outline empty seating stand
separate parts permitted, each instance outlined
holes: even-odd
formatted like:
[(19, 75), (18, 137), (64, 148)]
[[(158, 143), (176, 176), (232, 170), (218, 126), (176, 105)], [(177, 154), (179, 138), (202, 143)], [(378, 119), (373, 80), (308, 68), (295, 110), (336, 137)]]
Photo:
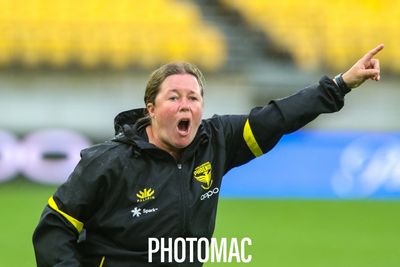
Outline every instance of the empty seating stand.
[(209, 71), (217, 70), (222, 67), (226, 59), (226, 46), (222, 34), (216, 29), (203, 21), (197, 6), (192, 3), (172, 0), (149, 0), (143, 1), (121, 0), (116, 1), (98, 0), (66, 0), (62, 1), (44, 0), (0, 0), (0, 30), (1, 34), (0, 51), (0, 67), (6, 67), (16, 63), (28, 68), (35, 68), (43, 66), (54, 68), (64, 68), (70, 66), (77, 66), (81, 68), (97, 68), (105, 66), (110, 68), (121, 69), (129, 67), (150, 68), (170, 61), (185, 60), (192, 62)]
[(329, 0), (325, 1), (313, 0), (302, 1), (294, 0), (281, 0), (277, 1), (255, 0), (250, 1), (234, 0), (219, 0), (222, 4), (239, 12), (247, 24), (263, 32), (275, 47), (289, 53), (298, 67), (307, 70), (325, 69), (335, 71), (340, 71), (352, 64), (361, 55), (379, 43), (385, 43), (386, 49), (378, 56), (384, 63), (385, 69), (395, 73), (400, 73), (400, 53), (398, 47), (400, 39), (400, 1), (378, 0)]

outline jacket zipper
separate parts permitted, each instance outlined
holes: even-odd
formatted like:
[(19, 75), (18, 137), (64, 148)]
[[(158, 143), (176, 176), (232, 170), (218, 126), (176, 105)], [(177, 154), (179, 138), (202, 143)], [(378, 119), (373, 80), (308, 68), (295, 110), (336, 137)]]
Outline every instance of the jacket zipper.
[(182, 163), (178, 162), (177, 164), (178, 172), (178, 176), (181, 192), (181, 197), (182, 217), (182, 237), (186, 236), (185, 235), (186, 229), (185, 230), (187, 218), (186, 204), (187, 202), (186, 190), (185, 185), (185, 180), (183, 176), (182, 178), (182, 172), (183, 174), (182, 167), (183, 169)]

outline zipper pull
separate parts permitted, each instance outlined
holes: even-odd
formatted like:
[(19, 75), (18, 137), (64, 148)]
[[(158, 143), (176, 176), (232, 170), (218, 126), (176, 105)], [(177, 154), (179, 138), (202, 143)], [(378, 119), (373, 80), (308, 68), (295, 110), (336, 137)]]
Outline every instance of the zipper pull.
[(178, 169), (182, 169), (182, 164), (181, 163), (177, 163), (177, 165)]

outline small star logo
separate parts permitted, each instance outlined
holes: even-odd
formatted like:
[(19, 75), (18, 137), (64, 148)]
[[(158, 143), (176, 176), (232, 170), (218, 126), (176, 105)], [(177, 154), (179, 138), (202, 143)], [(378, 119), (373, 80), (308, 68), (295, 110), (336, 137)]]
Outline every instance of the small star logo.
[(132, 215), (132, 217), (140, 217), (142, 213), (141, 214), (141, 209), (137, 207), (135, 207), (132, 211), (131, 209)]

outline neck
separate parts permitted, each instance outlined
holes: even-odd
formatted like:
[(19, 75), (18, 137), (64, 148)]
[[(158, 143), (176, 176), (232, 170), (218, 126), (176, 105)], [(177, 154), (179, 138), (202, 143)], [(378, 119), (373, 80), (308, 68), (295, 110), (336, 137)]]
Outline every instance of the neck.
[(146, 127), (146, 132), (150, 143), (163, 150), (167, 152), (176, 160), (180, 159), (181, 154), (181, 150), (179, 149), (174, 148), (170, 146), (169, 146), (163, 142), (155, 135), (151, 124)]

